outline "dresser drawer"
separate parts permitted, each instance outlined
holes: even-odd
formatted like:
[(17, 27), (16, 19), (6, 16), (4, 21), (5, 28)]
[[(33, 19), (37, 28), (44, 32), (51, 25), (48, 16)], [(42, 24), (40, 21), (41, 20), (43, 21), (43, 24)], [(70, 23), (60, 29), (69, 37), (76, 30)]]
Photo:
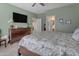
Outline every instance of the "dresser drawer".
[(30, 35), (31, 33), (31, 28), (16, 28), (18, 29), (13, 29), (9, 30), (11, 31), (11, 36), (10, 43), (13, 43), (17, 41), (21, 40), (22, 37), (26, 35)]

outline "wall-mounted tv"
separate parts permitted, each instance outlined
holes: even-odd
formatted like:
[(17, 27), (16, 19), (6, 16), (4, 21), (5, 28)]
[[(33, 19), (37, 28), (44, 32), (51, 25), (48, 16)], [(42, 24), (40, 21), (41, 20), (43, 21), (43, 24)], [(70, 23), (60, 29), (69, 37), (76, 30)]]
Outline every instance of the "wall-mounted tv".
[(27, 15), (22, 14), (14, 12), (13, 13), (13, 22), (20, 23), (27, 23)]

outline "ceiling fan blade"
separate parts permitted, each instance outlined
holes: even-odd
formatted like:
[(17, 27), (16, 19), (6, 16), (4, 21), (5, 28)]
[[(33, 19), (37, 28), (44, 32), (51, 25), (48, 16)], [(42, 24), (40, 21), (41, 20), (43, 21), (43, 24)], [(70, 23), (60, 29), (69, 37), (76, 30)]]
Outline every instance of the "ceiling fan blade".
[(36, 3), (35, 3), (31, 6), (34, 7)]
[(40, 3), (40, 5), (45, 6), (45, 4), (44, 3)]

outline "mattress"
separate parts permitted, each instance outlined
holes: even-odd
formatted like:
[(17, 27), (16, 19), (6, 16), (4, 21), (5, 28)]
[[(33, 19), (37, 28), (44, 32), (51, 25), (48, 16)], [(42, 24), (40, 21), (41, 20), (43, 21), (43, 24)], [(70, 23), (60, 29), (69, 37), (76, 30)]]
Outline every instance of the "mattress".
[(57, 32), (43, 31), (45, 32), (35, 33), (34, 33), (30, 35), (24, 36), (19, 43), (19, 47), (22, 46), (28, 49), (29, 50), (34, 52), (40, 55), (45, 56), (63, 56), (61, 55), (66, 56), (66, 55), (69, 56), (78, 56), (79, 54), (79, 42), (74, 40), (72, 37), (72, 33), (67, 33)]

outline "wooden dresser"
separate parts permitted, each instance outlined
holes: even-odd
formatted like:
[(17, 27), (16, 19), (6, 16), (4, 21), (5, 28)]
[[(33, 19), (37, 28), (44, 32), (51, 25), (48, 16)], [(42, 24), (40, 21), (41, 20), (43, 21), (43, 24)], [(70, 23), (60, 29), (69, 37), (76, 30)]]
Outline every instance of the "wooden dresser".
[(23, 36), (31, 34), (31, 28), (18, 28), (16, 29), (10, 29), (10, 40), (9, 41), (11, 44), (17, 41), (21, 40), (21, 39)]

